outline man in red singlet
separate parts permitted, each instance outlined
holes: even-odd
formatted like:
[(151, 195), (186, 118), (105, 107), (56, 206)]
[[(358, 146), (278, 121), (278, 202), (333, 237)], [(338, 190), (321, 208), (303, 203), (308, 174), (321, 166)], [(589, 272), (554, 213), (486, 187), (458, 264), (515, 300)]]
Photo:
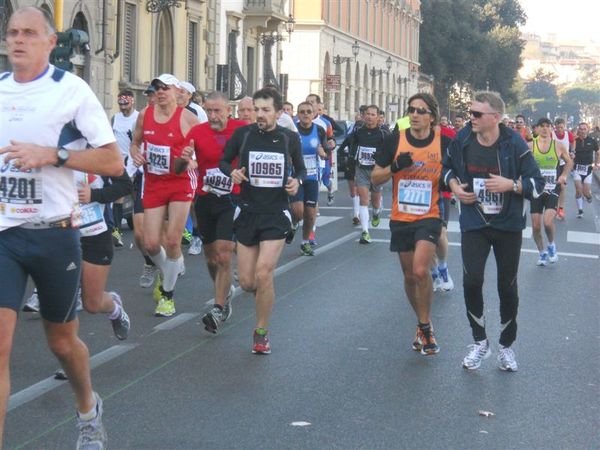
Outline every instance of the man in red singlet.
[[(139, 114), (134, 131), (130, 153), (137, 166), (144, 165), (145, 183), (143, 192), (144, 220), (144, 244), (151, 259), (160, 269), (162, 276), (162, 284), (159, 288), (160, 293), (155, 311), (155, 316), (168, 317), (175, 313), (173, 293), (177, 277), (183, 269), (183, 257), (181, 251), (181, 238), (197, 182), (196, 176), (188, 159), (183, 157), (193, 154), (193, 148), (185, 147), (185, 137), (192, 126), (198, 123), (197, 117), (183, 108), (177, 106), (176, 91), (180, 82), (171, 74), (162, 74), (151, 82), (156, 91), (157, 103), (146, 108)], [(168, 215), (165, 237), (165, 248), (160, 244), (164, 223)]]

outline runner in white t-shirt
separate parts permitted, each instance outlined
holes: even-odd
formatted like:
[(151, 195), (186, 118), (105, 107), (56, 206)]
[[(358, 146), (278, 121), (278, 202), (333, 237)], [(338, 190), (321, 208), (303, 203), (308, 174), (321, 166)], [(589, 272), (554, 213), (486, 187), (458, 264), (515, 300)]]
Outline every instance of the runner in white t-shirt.
[(85, 444), (105, 449), (106, 435), (102, 422), (102, 400), (92, 389), (87, 346), (78, 337), (78, 321), (75, 311), (76, 292), (81, 271), (81, 251), (78, 230), (73, 227), (79, 225), (78, 198), (73, 169), (109, 176), (119, 176), (124, 169), (113, 134), (101, 104), (84, 80), (49, 65), (49, 56), (57, 41), (53, 25), (41, 9), (32, 7), (18, 9), (9, 19), (6, 35), (7, 52), (14, 72), (0, 74), (0, 207), (0, 331), (0, 389), (0, 443), (10, 390), (9, 369), (10, 349), (16, 327), (17, 315), (30, 275), (38, 288), (42, 316), (49, 347), (57, 357), (71, 381), (77, 403), (78, 448)]

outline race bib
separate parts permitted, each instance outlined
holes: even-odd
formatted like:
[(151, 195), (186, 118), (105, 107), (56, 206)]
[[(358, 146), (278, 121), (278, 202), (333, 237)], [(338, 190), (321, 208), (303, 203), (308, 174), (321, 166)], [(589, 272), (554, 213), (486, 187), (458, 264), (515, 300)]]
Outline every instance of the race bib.
[(169, 146), (163, 146), (147, 143), (146, 150), (146, 159), (148, 163), (148, 172), (153, 174), (160, 175), (168, 174), (170, 171), (170, 152), (171, 150)]
[(108, 228), (104, 218), (104, 213), (102, 205), (97, 202), (92, 202), (92, 203), (81, 205), (79, 209), (80, 218), (79, 225), (79, 230), (82, 236), (94, 236), (106, 231)]
[(588, 167), (590, 166), (583, 164), (576, 164), (575, 168), (575, 172), (580, 175), (583, 176), (587, 176), (588, 174)]
[(214, 168), (210, 169), (207, 169), (206, 174), (203, 179), (203, 190), (214, 194), (218, 196), (227, 195), (232, 192), (233, 184), (231, 178), (222, 173), (222, 171), (218, 168)]
[(312, 155), (305, 155), (303, 156), (305, 167), (307, 172), (307, 176), (311, 177), (315, 177), (317, 174), (317, 160), (316, 156)]
[(13, 166), (11, 162), (0, 167), (0, 214), (12, 219), (27, 219), (39, 216), (42, 209), (43, 199), (41, 169), (32, 169), (22, 172)]
[(280, 153), (261, 151), (249, 151), (249, 180), (251, 185), (256, 187), (275, 188), (284, 186), (284, 174), (285, 162), (284, 155)]
[(551, 191), (555, 189), (556, 185), (556, 170), (554, 169), (541, 169), (541, 175), (544, 177), (545, 181), (545, 185), (544, 189), (547, 191)]
[(358, 146), (358, 160), (360, 165), (371, 166), (375, 165), (374, 155), (377, 149), (373, 147), (368, 147)]
[(429, 180), (408, 180), (400, 179), (398, 183), (398, 209), (401, 212), (417, 215), (423, 215), (430, 211), (432, 196), (432, 182)]
[(485, 185), (486, 179), (478, 178), (473, 178), (473, 188), (479, 202), (485, 214), (498, 214), (502, 210), (503, 198), (503, 193), (492, 193), (487, 190)]

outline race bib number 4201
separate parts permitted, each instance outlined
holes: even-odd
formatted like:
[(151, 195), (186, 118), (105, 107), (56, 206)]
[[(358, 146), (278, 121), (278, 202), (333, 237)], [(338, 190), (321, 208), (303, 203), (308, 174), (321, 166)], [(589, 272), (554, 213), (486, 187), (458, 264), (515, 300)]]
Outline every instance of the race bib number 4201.
[(162, 175), (170, 173), (170, 147), (151, 144), (152, 143), (147, 143), (146, 152), (146, 157), (148, 164), (148, 172), (157, 175)]
[(432, 182), (429, 180), (408, 180), (400, 179), (398, 185), (398, 208), (400, 212), (417, 215), (423, 215), (430, 211), (432, 198)]
[(285, 158), (283, 154), (279, 153), (263, 151), (249, 151), (249, 179), (252, 186), (258, 187), (275, 188), (283, 186), (285, 163)]
[(12, 219), (24, 219), (38, 216), (41, 212), (43, 195), (42, 194), (42, 181), (40, 169), (31, 169), (25, 172), (21, 172), (10, 163), (0, 167), (0, 214)]
[(478, 178), (473, 178), (473, 188), (479, 202), (485, 214), (496, 214), (501, 213), (503, 201), (503, 193), (493, 193), (487, 190), (485, 184), (486, 179)]

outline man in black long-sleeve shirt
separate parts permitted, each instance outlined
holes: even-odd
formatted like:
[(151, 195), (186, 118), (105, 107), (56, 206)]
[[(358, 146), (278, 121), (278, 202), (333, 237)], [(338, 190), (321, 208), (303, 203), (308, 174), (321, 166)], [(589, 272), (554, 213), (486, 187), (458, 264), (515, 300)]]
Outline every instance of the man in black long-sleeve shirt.
[[(296, 134), (277, 125), (276, 120), (282, 114), (283, 102), (280, 94), (275, 89), (265, 88), (253, 94), (253, 101), (257, 115), (256, 123), (237, 129), (226, 145), (220, 167), (224, 174), (230, 176), (234, 183), (241, 185), (240, 199), (234, 218), (234, 229), (238, 243), (237, 250), (239, 285), (245, 290), (255, 294), (257, 322), (254, 332), (253, 353), (267, 354), (271, 352), (267, 329), (274, 299), (273, 273), (284, 245), (286, 235), (291, 231), (291, 216), (288, 209), (288, 196), (295, 194), (306, 173), (299, 139)], [(232, 169), (232, 164), (236, 159), (238, 168)], [(294, 177), (290, 176), (293, 170)]]

